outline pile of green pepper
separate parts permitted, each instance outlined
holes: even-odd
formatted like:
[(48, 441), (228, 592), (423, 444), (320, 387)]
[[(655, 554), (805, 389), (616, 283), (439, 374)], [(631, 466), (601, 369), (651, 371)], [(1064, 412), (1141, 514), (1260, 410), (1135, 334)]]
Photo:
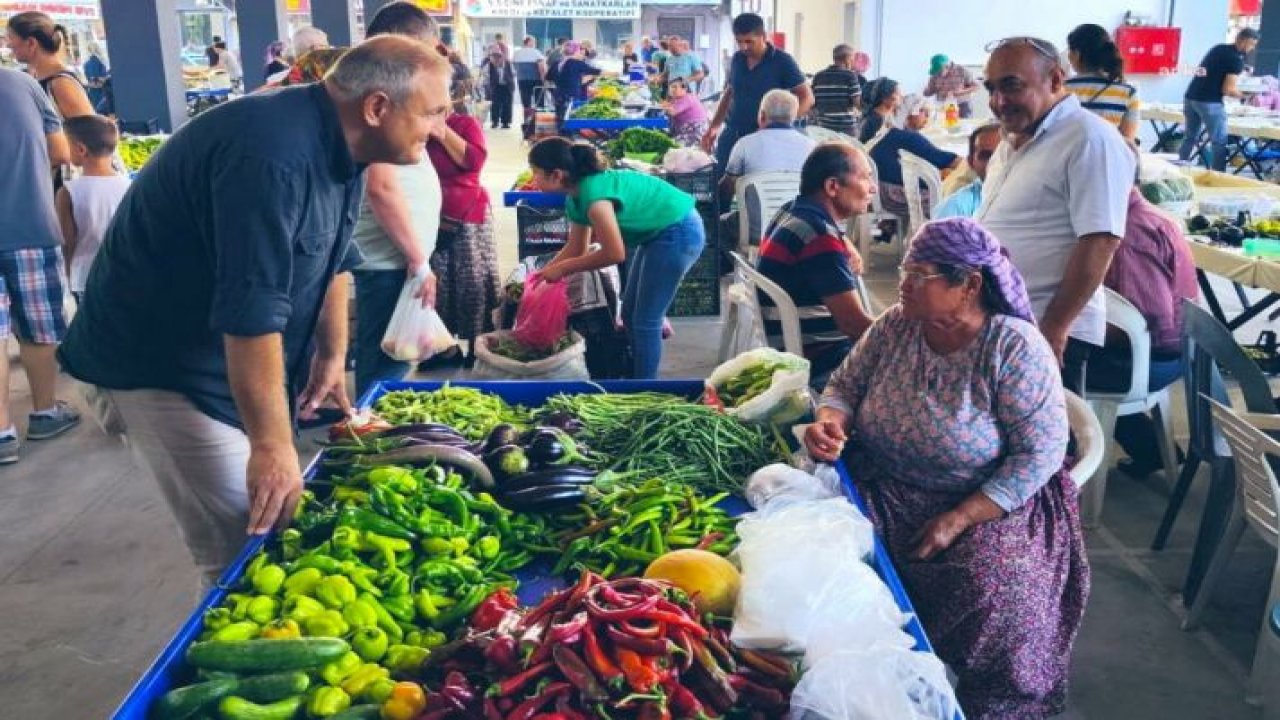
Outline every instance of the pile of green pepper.
[(421, 423), (438, 423), (450, 426), (472, 440), (482, 440), (494, 426), (505, 423), (521, 428), (527, 427), (532, 419), (528, 410), (520, 406), (511, 406), (496, 395), (471, 388), (446, 385), (437, 390), (424, 392), (409, 390), (388, 392), (377, 400), (373, 409), (381, 418), (394, 425)]

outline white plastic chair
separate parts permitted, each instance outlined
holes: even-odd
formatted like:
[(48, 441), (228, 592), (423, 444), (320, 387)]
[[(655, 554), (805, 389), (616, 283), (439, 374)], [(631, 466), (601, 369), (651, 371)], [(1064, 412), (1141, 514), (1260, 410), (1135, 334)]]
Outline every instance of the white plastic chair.
[[(856, 249), (867, 260), (870, 249), (884, 247), (901, 257), (904, 253), (905, 236), (901, 218), (884, 210), (878, 191), (880, 187), (878, 167), (868, 153), (867, 158), (871, 175), (872, 187), (876, 188), (877, 192), (871, 196), (869, 213), (851, 217), (847, 224), (847, 232), (853, 238)], [(899, 221), (899, 231), (886, 243), (880, 244), (872, 243), (878, 234), (878, 223), (886, 218)], [(857, 140), (853, 143), (858, 146)]]
[(1128, 388), (1125, 392), (1113, 393), (1087, 392), (1087, 400), (1100, 420), (1106, 441), (1107, 452), (1082, 503), (1083, 525), (1093, 527), (1100, 521), (1108, 474), (1115, 460), (1115, 450), (1111, 441), (1118, 417), (1138, 413), (1150, 413), (1154, 423), (1163, 466), (1169, 478), (1176, 473), (1176, 456), (1172, 441), (1171, 416), (1169, 412), (1169, 394), (1167, 388), (1152, 393), (1148, 390), (1151, 338), (1145, 317), (1130, 303), (1116, 292), (1104, 287), (1107, 307), (1107, 323), (1120, 329), (1128, 338), (1131, 356), (1132, 372)]
[[(800, 174), (789, 172), (766, 172), (747, 175), (738, 180), (735, 189), (735, 199), (739, 215), (738, 251), (749, 259), (754, 261), (760, 240), (769, 222), (783, 205), (797, 197), (800, 185)], [(751, 227), (759, 228), (754, 234)], [(754, 203), (748, 200), (754, 196)]]
[(804, 130), (805, 134), (819, 144), (829, 142), (857, 142), (852, 136), (844, 133), (835, 131), (816, 125), (809, 125)]
[(924, 182), (929, 191), (930, 204), (940, 202), (942, 197), (942, 180), (940, 172), (937, 168), (922, 158), (905, 150), (898, 151), (901, 166), (904, 192), (907, 200), (909, 215), (909, 223), (905, 234), (908, 239), (929, 219), (932, 207), (926, 207), (920, 188), (920, 183)]
[[(734, 264), (734, 281), (729, 291), (729, 306), (720, 344), (719, 362), (723, 362), (746, 349), (761, 343), (768, 345), (770, 339), (765, 330), (765, 320), (778, 322), (781, 326), (782, 350), (803, 357), (803, 348), (807, 339), (810, 343), (844, 339), (844, 334), (837, 332), (804, 336), (801, 327), (802, 320), (831, 318), (826, 306), (798, 306), (785, 290), (757, 270), (752, 262), (736, 252), (729, 252)], [(860, 277), (856, 291), (863, 306), (871, 312), (865, 285)], [(773, 302), (772, 306), (760, 305), (759, 292), (765, 295)]]
[(1079, 396), (1069, 391), (1064, 391), (1069, 425), (1076, 442), (1076, 456), (1074, 465), (1070, 468), (1069, 472), (1079, 492), (1083, 492), (1084, 487), (1095, 473), (1103, 461), (1106, 450), (1107, 439), (1103, 432), (1101, 424), (1089, 405)]
[[(1209, 398), (1215, 424), (1226, 439), (1231, 451), (1237, 480), (1237, 499), (1230, 518), (1182, 627), (1187, 631), (1196, 627), (1246, 527), (1251, 527), (1273, 548), (1280, 546), (1280, 489), (1277, 485), (1277, 477), (1268, 456), (1280, 463), (1280, 442), (1262, 430), (1280, 431), (1280, 415), (1237, 413), (1231, 408)], [(1269, 596), (1260, 629), (1247, 695), (1257, 697), (1274, 678), (1267, 670), (1271, 663), (1267, 662), (1269, 641), (1268, 615), (1272, 606), (1280, 599), (1280, 555), (1271, 579)]]

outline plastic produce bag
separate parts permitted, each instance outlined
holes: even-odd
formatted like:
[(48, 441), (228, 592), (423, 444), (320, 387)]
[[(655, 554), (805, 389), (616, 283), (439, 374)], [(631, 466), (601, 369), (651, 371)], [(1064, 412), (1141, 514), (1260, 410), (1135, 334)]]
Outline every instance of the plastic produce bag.
[(714, 164), (715, 158), (698, 148), (678, 148), (667, 151), (663, 158), (662, 167), (669, 172), (684, 173), (694, 172)]
[(424, 361), (456, 344), (456, 340), (433, 307), (424, 307), (421, 300), (416, 296), (425, 278), (413, 277), (405, 282), (381, 343), (381, 350), (394, 360), (411, 363)]
[[(810, 409), (809, 378), (810, 362), (801, 357), (766, 347), (748, 351), (719, 365), (707, 379), (708, 397), (718, 398), (726, 413), (745, 422), (757, 423), (788, 424), (804, 416)], [(761, 369), (770, 366), (776, 366), (771, 375), (761, 377)], [(751, 386), (744, 390), (733, 383), (748, 380)], [(734, 395), (741, 399), (734, 403)]]
[(773, 502), (784, 502), (827, 499), (842, 496), (841, 482), (833, 466), (820, 464), (813, 474), (783, 463), (774, 463), (758, 470), (749, 477), (744, 488), (744, 495), (751, 506), (757, 510), (762, 509)]
[(533, 273), (528, 277), (517, 313), (514, 331), (516, 340), (527, 347), (539, 349), (553, 348), (565, 334), (570, 310), (567, 282), (546, 282), (540, 273)]
[(811, 663), (812, 652), (806, 656), (805, 671), (791, 697), (790, 720), (880, 720), (888, 717), (897, 720), (953, 720), (958, 707), (952, 689), (947, 681), (945, 667), (936, 656), (900, 647), (873, 647), (841, 650), (824, 654)]
[(586, 362), (586, 342), (578, 333), (571, 333), (571, 344), (561, 351), (541, 359), (525, 362), (501, 355), (494, 350), (496, 342), (512, 337), (512, 331), (499, 331), (479, 336), (475, 345), (476, 360), (473, 375), (478, 379), (561, 380), (585, 380), (590, 378)]

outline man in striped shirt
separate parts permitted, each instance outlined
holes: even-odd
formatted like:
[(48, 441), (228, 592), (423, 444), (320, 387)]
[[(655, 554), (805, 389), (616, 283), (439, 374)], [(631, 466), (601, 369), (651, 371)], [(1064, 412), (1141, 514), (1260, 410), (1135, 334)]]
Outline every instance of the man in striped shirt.
[(812, 87), (815, 99), (815, 111), (818, 125), (826, 129), (851, 135), (854, 134), (861, 104), (861, 85), (858, 75), (853, 69), (854, 49), (846, 44), (839, 44), (833, 50), (833, 65), (815, 74), (812, 81)]

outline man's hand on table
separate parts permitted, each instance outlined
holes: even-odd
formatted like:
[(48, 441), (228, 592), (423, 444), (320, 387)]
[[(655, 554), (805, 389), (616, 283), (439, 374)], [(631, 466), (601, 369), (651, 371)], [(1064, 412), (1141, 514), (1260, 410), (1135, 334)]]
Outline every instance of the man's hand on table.
[(246, 473), (250, 508), (250, 514), (247, 532), (251, 535), (260, 535), (269, 532), (273, 527), (284, 527), (291, 519), (300, 494), (304, 486), (296, 449), (291, 445), (264, 447), (252, 447)]
[(313, 419), (318, 409), (327, 401), (333, 402), (346, 416), (351, 416), (354, 411), (347, 392), (346, 379), (345, 357), (324, 357), (318, 352), (312, 359), (310, 376), (308, 384), (298, 398), (298, 417), (303, 420)]

